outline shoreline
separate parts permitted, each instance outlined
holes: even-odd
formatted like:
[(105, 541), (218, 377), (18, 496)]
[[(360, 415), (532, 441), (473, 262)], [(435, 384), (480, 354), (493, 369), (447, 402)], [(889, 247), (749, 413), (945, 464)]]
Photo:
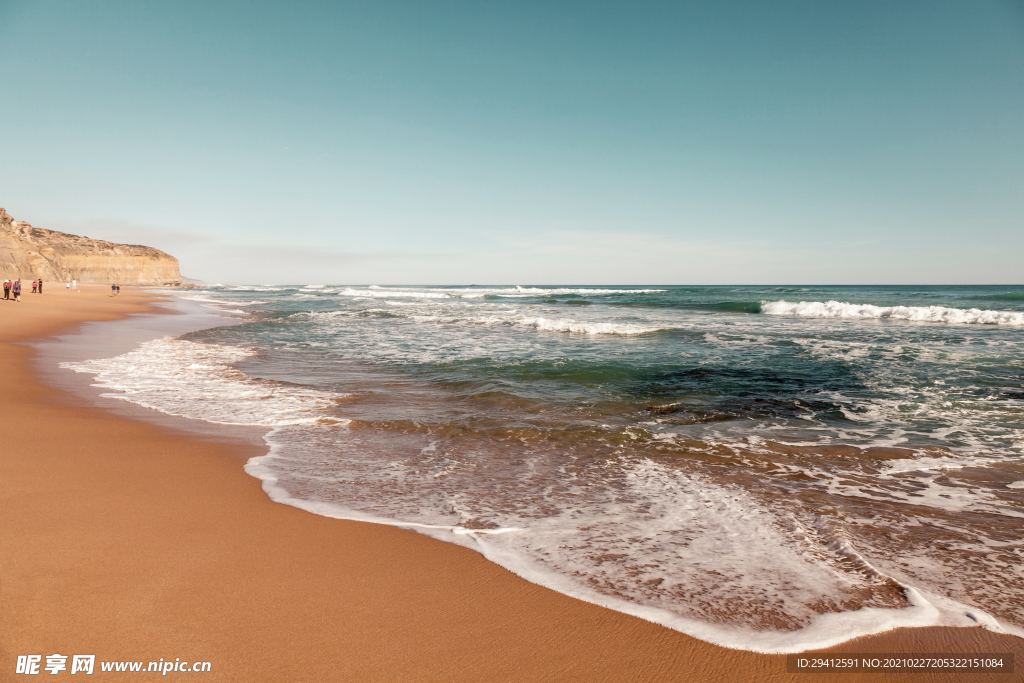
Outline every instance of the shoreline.
[[(53, 335), (72, 325), (150, 311), (158, 295), (130, 290), (112, 299), (100, 285), (86, 286), (83, 294), (24, 295), (19, 307), (0, 306), (0, 369), (8, 395), (1, 435), (5, 532), (0, 535), (3, 563), (0, 636), (5, 679), (19, 654), (95, 653), (98, 660), (188, 659), (212, 662), (207, 680), (844, 680), (844, 675), (786, 674), (786, 658), (718, 647), (629, 615), (592, 605), (527, 582), (467, 549), (394, 527), (322, 517), (272, 501), (238, 463), (253, 452), (240, 444), (199, 438), (90, 405), (72, 404), (61, 390), (38, 383), (28, 339)], [(898, 630), (845, 642), (829, 652), (1013, 652), (1024, 667), (1024, 640), (974, 628), (930, 627)], [(902, 674), (861, 674), (858, 680), (898, 680)], [(958, 680), (960, 673), (920, 675), (919, 680)], [(976, 680), (1013, 680), (1014, 674), (974, 674)]]
[(47, 386), (61, 390), (68, 401), (77, 404), (98, 407), (112, 414), (166, 428), (189, 437), (218, 442), (253, 444), (259, 452), (265, 452), (264, 428), (253, 426), (238, 426), (213, 423), (171, 415), (144, 407), (127, 400), (104, 396), (109, 390), (95, 385), (93, 375), (71, 371), (62, 367), (63, 363), (115, 357), (131, 351), (146, 342), (166, 337), (174, 338), (200, 330), (249, 322), (250, 318), (230, 314), (174, 294), (165, 295), (158, 289), (143, 286), (142, 291), (161, 298), (153, 311), (129, 316), (120, 320), (102, 321), (87, 321), (43, 339), (28, 342), (34, 348), (33, 361), (34, 376)]

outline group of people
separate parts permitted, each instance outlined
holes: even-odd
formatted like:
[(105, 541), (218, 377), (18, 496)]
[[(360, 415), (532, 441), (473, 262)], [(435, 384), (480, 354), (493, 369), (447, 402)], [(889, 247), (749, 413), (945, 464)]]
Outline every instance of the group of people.
[[(22, 286), (20, 278), (15, 280), (8, 279), (3, 282), (3, 300), (9, 300), (20, 301)], [(43, 281), (41, 278), (32, 281), (32, 293), (37, 293), (41, 294), (43, 291)], [(66, 283), (66, 287), (67, 291), (77, 290), (77, 279), (69, 279)], [(112, 297), (120, 294), (120, 284), (111, 284)]]
[[(3, 300), (9, 300), (20, 301), (22, 286), (20, 278), (13, 281), (9, 279), (5, 280), (3, 284)], [(37, 293), (41, 294), (43, 290), (43, 279), (37, 279), (32, 281), (32, 293)]]
[[(6, 279), (3, 284), (3, 300), (11, 300), (13, 295), (13, 300), (20, 303), (20, 299), (22, 287), (20, 279), (14, 280)], [(35, 281), (33, 284), (33, 291), (35, 294), (37, 285)]]

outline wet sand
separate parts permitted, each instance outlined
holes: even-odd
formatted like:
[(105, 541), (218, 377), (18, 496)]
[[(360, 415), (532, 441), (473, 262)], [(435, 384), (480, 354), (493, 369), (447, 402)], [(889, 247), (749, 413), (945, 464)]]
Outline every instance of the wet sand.
[[(244, 474), (240, 464), (259, 451), (243, 443), (202, 439), (74, 401), (65, 392), (40, 384), (32, 374), (32, 347), (16, 343), (54, 333), (84, 320), (105, 320), (144, 310), (153, 295), (127, 290), (115, 299), (104, 286), (86, 286), (83, 293), (23, 294), (23, 303), (0, 302), (0, 373), (4, 407), (0, 428), (0, 680), (12, 680), (18, 654), (95, 654), (98, 661), (202, 660), (213, 664), (210, 674), (168, 673), (169, 677), (198, 677), (210, 681), (877, 681), (902, 680), (910, 674), (787, 674), (785, 656), (768, 656), (716, 647), (642, 620), (585, 603), (526, 582), (469, 550), (392, 527), (323, 518), (268, 500), (258, 481)], [(833, 652), (1015, 652), (1018, 674), (912, 674), (913, 681), (1024, 681), (1024, 640), (977, 629), (904, 629), (848, 642)], [(99, 672), (94, 676), (131, 679), (131, 674)]]

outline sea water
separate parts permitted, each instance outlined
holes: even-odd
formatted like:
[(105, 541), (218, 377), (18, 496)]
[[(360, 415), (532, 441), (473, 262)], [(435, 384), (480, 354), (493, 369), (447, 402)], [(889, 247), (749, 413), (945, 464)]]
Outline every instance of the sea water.
[(210, 287), (178, 294), (248, 318), (248, 322), (152, 341), (118, 357), (65, 364), (75, 371), (92, 373), (109, 395), (192, 420), (266, 427), (269, 452), (245, 466), (274, 500), (330, 516), (398, 525), (473, 548), (528, 580), (728, 646), (767, 652), (795, 652), (902, 625), (976, 625), (1024, 636), (1024, 287), (605, 287), (481, 286), (411, 287), (307, 285)]

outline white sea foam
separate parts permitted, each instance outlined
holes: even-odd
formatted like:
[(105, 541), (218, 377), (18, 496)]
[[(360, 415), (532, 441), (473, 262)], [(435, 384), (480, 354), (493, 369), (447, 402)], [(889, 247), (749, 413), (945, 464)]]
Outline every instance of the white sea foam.
[(63, 363), (60, 367), (95, 375), (96, 386), (116, 392), (102, 394), (107, 397), (122, 399), (169, 414), (221, 424), (272, 426), (313, 422), (324, 417), (322, 409), (339, 396), (304, 388), (249, 377), (232, 366), (256, 354), (254, 350), (165, 338), (144, 343), (134, 351), (112, 358)]
[(196, 301), (206, 303), (226, 304), (237, 303), (242, 303), (235, 300), (227, 299), (219, 297), (212, 297), (200, 295), (181, 295), (180, 298), (187, 300)]
[(452, 298), (449, 293), (442, 291), (409, 291), (376, 289), (358, 290), (351, 288), (344, 288), (339, 292), (339, 296), (369, 298), (384, 298), (395, 297), (418, 298), (439, 299)]
[[(514, 526), (477, 530), (447, 523), (443, 518), (402, 519), (387, 515), (380, 505), (358, 510), (329, 495), (309, 494), (311, 483), (307, 468), (298, 479), (286, 453), (287, 441), (268, 436), (271, 454), (250, 460), (245, 471), (263, 480), (264, 489), (273, 500), (329, 517), (377, 522), (402, 527), (475, 549), (494, 562), (531, 581), (571, 596), (649, 620), (717, 645), (766, 653), (789, 653), (832, 646), (852, 638), (902, 627), (982, 625), (997, 632), (1024, 633), (1001, 623), (983, 611), (904, 585), (908, 608), (869, 608), (825, 614), (806, 613), (803, 627), (793, 630), (754, 629), (720, 622), (712, 610), (725, 605), (742, 611), (783, 599), (789, 608), (856, 584), (857, 577), (842, 573), (822, 551), (780, 529), (774, 513), (736, 488), (727, 488), (644, 461), (623, 472), (627, 490), (610, 491), (607, 498), (591, 499), (593, 491), (569, 485), (574, 499), (557, 514), (529, 519), (517, 518)], [(712, 612), (687, 612), (688, 606), (661, 599), (651, 586), (662, 586), (666, 579), (707, 605)], [(873, 577), (888, 580), (847, 544), (838, 544), (833, 560), (839, 564), (854, 557)], [(624, 597), (609, 595), (594, 586), (619, 585)], [(300, 498), (289, 491), (297, 483), (306, 493)], [(454, 510), (466, 503), (444, 503)], [(623, 588), (623, 575), (629, 576), (629, 588)]]
[(268, 285), (239, 285), (226, 288), (229, 291), (252, 291), (256, 292), (269, 291), (284, 291), (291, 288)]
[(941, 457), (925, 457), (909, 459), (902, 459), (890, 461), (884, 469), (885, 474), (890, 475), (911, 472), (937, 470), (947, 470), (978, 467), (983, 467), (997, 461), (997, 459), (966, 456), (945, 456)]
[(1014, 489), (1024, 489), (1024, 480), (1016, 481), (1006, 485), (1007, 488)]
[(999, 325), (1024, 325), (1024, 312), (950, 308), (939, 306), (877, 306), (869, 304), (855, 304), (837, 301), (819, 302), (789, 302), (783, 300), (772, 302), (762, 302), (761, 313), (772, 315), (786, 315), (804, 317), (866, 319), (895, 319), (922, 322)]
[[(998, 498), (992, 491), (973, 485), (963, 484), (951, 479), (942, 477), (941, 473), (930, 472), (923, 466), (913, 467), (913, 459), (897, 465), (895, 470), (883, 469), (878, 478), (867, 480), (861, 477), (852, 478), (848, 472), (837, 473), (816, 467), (803, 468), (802, 472), (826, 488), (830, 494), (850, 498), (859, 498), (887, 504), (897, 503), (914, 506), (922, 506), (957, 514), (969, 511), (1024, 519), (1024, 514), (1019, 509)], [(899, 485), (907, 479), (896, 475), (909, 475), (914, 473), (921, 475), (912, 478), (913, 487)], [(932, 464), (930, 469), (950, 469), (950, 467)]]
[[(269, 454), (250, 460), (245, 470), (260, 479), (271, 498), (323, 515), (393, 524), (469, 547), (527, 579), (575, 597), (645, 618), (713, 643), (762, 652), (798, 652), (901, 626), (974, 625), (1014, 632), (980, 610), (904, 585), (909, 608), (864, 608), (821, 615), (810, 607), (820, 601), (836, 604), (845, 596), (889, 578), (847, 542), (735, 485), (717, 483), (706, 476), (642, 459), (612, 458), (595, 467), (589, 450), (580, 466), (570, 458), (524, 445), (513, 462), (479, 472), (488, 463), (446, 454), (436, 441), (416, 435), (350, 429), (329, 410), (341, 395), (252, 378), (232, 367), (255, 356), (251, 349), (162, 338), (116, 358), (64, 364), (75, 371), (95, 374), (97, 384), (113, 392), (106, 394), (175, 415), (212, 422), (268, 426)], [(744, 626), (744, 618), (754, 618), (768, 606), (781, 611), (796, 627), (784, 631)], [(732, 622), (720, 616), (723, 605), (738, 615)]]
[(570, 319), (551, 319), (539, 317), (518, 316), (514, 315), (505, 317), (487, 316), (469, 319), (484, 324), (515, 324), (534, 328), (538, 330), (593, 335), (615, 335), (628, 336), (646, 334), (658, 331), (664, 328), (626, 323), (604, 322), (588, 322)]

